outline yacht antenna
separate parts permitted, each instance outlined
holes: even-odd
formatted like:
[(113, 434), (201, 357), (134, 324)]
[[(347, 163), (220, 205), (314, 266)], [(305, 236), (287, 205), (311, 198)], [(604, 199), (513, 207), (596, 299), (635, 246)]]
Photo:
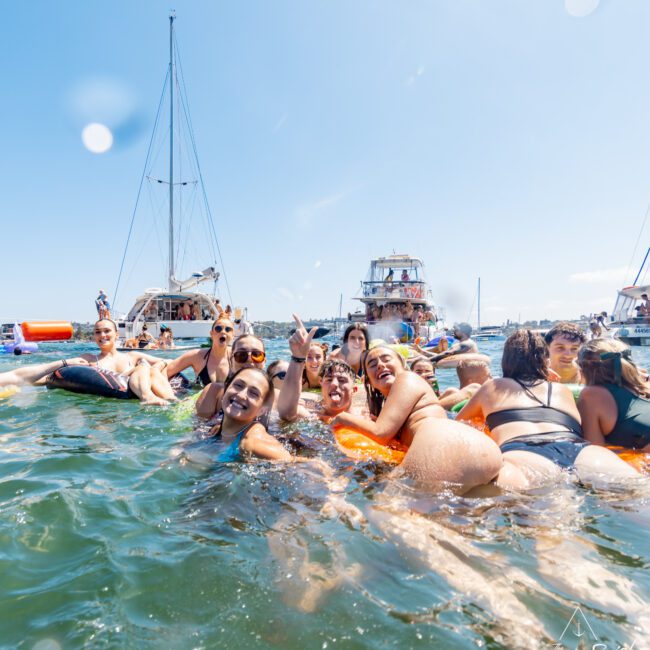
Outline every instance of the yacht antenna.
[(170, 120), (169, 131), (170, 135), (169, 178), (169, 284), (169, 290), (172, 291), (172, 282), (175, 275), (174, 262), (174, 226), (173, 203), (174, 197), (173, 156), (174, 148), (173, 150), (174, 102), (174, 78), (173, 55), (173, 23), (175, 19), (175, 11), (172, 10), (169, 17), (169, 23), (170, 27), (169, 36), (169, 50), (170, 54), (169, 65), (170, 93)]

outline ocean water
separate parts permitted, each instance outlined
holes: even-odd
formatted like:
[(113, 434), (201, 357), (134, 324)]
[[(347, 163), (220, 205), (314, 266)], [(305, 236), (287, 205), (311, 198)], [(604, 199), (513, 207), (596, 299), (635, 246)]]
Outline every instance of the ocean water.
[[(180, 442), (190, 437), (196, 424), (182, 407), (157, 408), (30, 387), (0, 403), (0, 647), (51, 650), (74, 648), (488, 648), (582, 647), (647, 647), (650, 630), (650, 546), (648, 542), (650, 490), (645, 480), (629, 485), (578, 485), (570, 479), (524, 495), (500, 494), (474, 499), (423, 493), (407, 482), (392, 480), (388, 467), (373, 463), (352, 463), (332, 448), (329, 428), (321, 424), (287, 426), (282, 433), (301, 454), (322, 456), (336, 469), (340, 484), (333, 494), (318, 473), (303, 465), (283, 467), (262, 462), (213, 466), (183, 464), (174, 456)], [(74, 355), (92, 349), (92, 345), (50, 344), (30, 358), (0, 358), (0, 369)], [(286, 342), (269, 341), (269, 358), (288, 357)], [(502, 342), (482, 345), (495, 359), (496, 374)], [(438, 373), (442, 387), (454, 383), (453, 370)], [(650, 366), (650, 353), (635, 348), (636, 360)]]

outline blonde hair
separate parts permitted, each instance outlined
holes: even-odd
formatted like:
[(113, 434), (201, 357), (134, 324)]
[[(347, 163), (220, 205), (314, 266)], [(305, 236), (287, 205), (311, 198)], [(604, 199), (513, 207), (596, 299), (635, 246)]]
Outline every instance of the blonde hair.
[(587, 385), (616, 384), (627, 389), (637, 395), (650, 398), (650, 387), (641, 374), (631, 358), (631, 350), (626, 344), (614, 339), (594, 339), (581, 347), (578, 357), (578, 362)]

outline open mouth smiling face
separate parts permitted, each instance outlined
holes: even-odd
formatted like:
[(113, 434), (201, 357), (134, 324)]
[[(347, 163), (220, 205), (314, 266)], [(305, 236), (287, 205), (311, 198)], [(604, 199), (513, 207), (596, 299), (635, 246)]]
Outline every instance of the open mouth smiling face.
[(247, 371), (243, 371), (235, 378), (226, 391), (223, 397), (223, 413), (232, 419), (239, 421), (250, 422), (258, 416), (263, 406), (268, 389), (264, 378), (260, 373)]
[(368, 374), (368, 378), (373, 387), (381, 391), (383, 389), (389, 389), (395, 381), (397, 375), (403, 369), (395, 353), (391, 350), (384, 348), (377, 348), (369, 353), (366, 362), (365, 367)]
[(113, 344), (116, 338), (116, 332), (113, 326), (109, 322), (101, 321), (95, 325), (94, 334), (95, 341), (100, 348), (109, 346)]
[(321, 348), (316, 346), (312, 346), (309, 351), (306, 358), (306, 366), (312, 373), (317, 373), (324, 361), (324, 356), (323, 352)]

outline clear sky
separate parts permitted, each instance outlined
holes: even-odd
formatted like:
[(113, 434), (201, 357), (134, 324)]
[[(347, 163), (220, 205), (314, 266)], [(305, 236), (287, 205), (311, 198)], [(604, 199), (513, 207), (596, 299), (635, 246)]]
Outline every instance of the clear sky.
[[(646, 228), (632, 254), (650, 202), (650, 3), (645, 0), (441, 0), (413, 1), (358, 0), (216, 2), (176, 1), (176, 27), (200, 160), (234, 304), (248, 307), (252, 320), (288, 320), (293, 310), (308, 318), (335, 315), (342, 292), (346, 313), (372, 258), (402, 251), (424, 259), (437, 303), (446, 306), (450, 321), (469, 318), (478, 276), (482, 277), (482, 323), (578, 315), (612, 307), (616, 288), (631, 282), (650, 240)], [(97, 2), (38, 0), (3, 4), (1, 166), (5, 282), (0, 290), (0, 318), (92, 320), (97, 289), (113, 293), (167, 65), (169, 2), (130, 1)], [(150, 234), (131, 247), (117, 306), (125, 309), (145, 287), (165, 285), (164, 225), (145, 215), (140, 234)], [(110, 151), (97, 155), (84, 148), (80, 132), (90, 122), (107, 123), (116, 138)], [(188, 251), (184, 261), (188, 274), (212, 264)], [(160, 202), (146, 190), (137, 219)]]

